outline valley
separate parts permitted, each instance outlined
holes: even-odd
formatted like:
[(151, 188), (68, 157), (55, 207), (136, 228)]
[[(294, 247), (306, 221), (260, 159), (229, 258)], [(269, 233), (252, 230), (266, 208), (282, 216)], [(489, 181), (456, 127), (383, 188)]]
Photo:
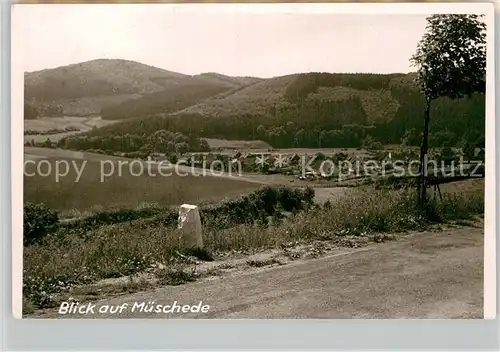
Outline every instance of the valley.
[[(239, 275), (255, 280), (262, 275), (292, 275), (311, 271), (308, 260), (315, 259), (322, 267), (312, 274), (323, 279), (330, 265), (348, 265), (361, 260), (369, 268), (382, 252), (395, 248), (394, 259), (411, 250), (406, 241), (408, 232), (424, 233), (422, 245), (434, 250), (434, 238), (429, 232), (447, 230), (462, 241), (469, 230), (479, 239), (476, 227), (484, 212), (484, 164), (477, 178), (467, 176), (457, 182), (428, 187), (432, 207), (425, 213), (417, 205), (414, 185), (419, 150), (423, 100), (413, 74), (352, 74), (309, 72), (270, 78), (232, 77), (217, 73), (186, 75), (130, 61), (103, 59), (25, 74), (24, 152), (25, 156), (24, 195), (25, 208), (24, 259), (24, 314), (28, 316), (51, 315), (53, 308), (68, 297), (114, 301), (118, 295), (149, 297), (155, 289), (169, 290), (171, 286), (185, 285), (179, 291), (193, 289), (193, 295), (206, 288), (217, 297), (219, 291), (209, 281), (234, 272), (234, 288), (244, 291), (248, 286)], [(484, 134), (484, 93), (456, 100), (438, 98), (432, 107), (429, 157), (448, 170), (457, 170), (463, 160), (484, 162)], [(200, 209), (205, 247), (196, 252), (180, 246), (177, 209), (183, 203), (196, 204)], [(264, 311), (267, 304), (256, 300), (256, 311), (230, 303), (225, 308), (220, 304), (213, 317), (244, 317)], [(367, 248), (369, 254), (357, 254), (348, 262), (320, 258), (329, 254)], [(478, 243), (463, 243), (464, 251), (473, 258), (479, 248)], [(431, 303), (417, 312), (407, 311), (405, 315), (434, 315)], [(435, 272), (435, 267), (421, 268), (419, 256), (407, 261), (415, 269)], [(374, 312), (375, 307), (345, 311), (360, 317)], [(395, 284), (399, 281), (388, 259), (384, 265)], [(416, 294), (414, 290), (400, 290), (401, 298), (410, 299)], [(275, 307), (269, 317), (287, 317), (287, 313)], [(394, 307), (373, 316), (398, 316)], [(475, 317), (482, 311), (475, 302), (469, 308)], [(460, 309), (450, 308), (446, 315), (460, 316)], [(334, 304), (323, 315), (334, 318)], [(446, 256), (453, 256), (454, 251), (435, 249)], [(273, 273), (268, 268), (289, 264)], [(302, 286), (312, 284), (304, 278), (298, 278)], [(437, 183), (443, 180), (443, 174), (434, 174)], [(322, 315), (313, 309), (307, 317)], [(369, 277), (367, 268), (359, 277)], [(470, 277), (477, 281), (477, 275), (470, 271)], [(262, 267), (262, 273), (252, 271)]]

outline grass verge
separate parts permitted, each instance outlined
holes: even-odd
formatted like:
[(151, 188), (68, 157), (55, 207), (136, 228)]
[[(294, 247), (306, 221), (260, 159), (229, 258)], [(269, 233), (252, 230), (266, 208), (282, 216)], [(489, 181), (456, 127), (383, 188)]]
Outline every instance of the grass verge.
[[(393, 239), (395, 233), (411, 230), (424, 230), (432, 224), (453, 221), (465, 222), (484, 212), (484, 182), (479, 181), (455, 190), (449, 185), (441, 200), (431, 199), (425, 210), (416, 207), (415, 190), (377, 190), (372, 187), (366, 187), (350, 190), (347, 196), (333, 203), (326, 203), (321, 206), (314, 206), (276, 218), (264, 225), (258, 222), (241, 224), (224, 228), (209, 224), (204, 227), (204, 242), (206, 246), (206, 259), (226, 251), (279, 248), (291, 243), (305, 243), (316, 240), (327, 240), (338, 246), (353, 247), (364, 241), (381, 242)], [(68, 290), (72, 287), (105, 279), (137, 274), (160, 264), (164, 269), (158, 277), (161, 284), (179, 284), (195, 280), (195, 275), (179, 270), (176, 265), (200, 254), (182, 251), (179, 247), (179, 234), (175, 227), (165, 225), (161, 220), (141, 219), (124, 223), (104, 225), (87, 231), (86, 236), (71, 232), (64, 235), (52, 234), (39, 243), (26, 247), (24, 251), (24, 279), (23, 292), (27, 307), (54, 307), (57, 303), (57, 293)], [(250, 266), (259, 266), (252, 262)]]

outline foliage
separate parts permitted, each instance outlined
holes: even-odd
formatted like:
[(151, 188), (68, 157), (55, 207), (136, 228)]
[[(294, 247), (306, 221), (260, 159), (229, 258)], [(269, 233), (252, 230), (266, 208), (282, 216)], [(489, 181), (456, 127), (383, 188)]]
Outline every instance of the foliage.
[(82, 233), (93, 228), (109, 224), (119, 223), (150, 217), (161, 214), (170, 216), (169, 222), (173, 222), (177, 220), (177, 214), (175, 210), (169, 211), (169, 209), (163, 209), (159, 207), (147, 207), (145, 208), (125, 210), (107, 211), (98, 212), (87, 217), (61, 225), (60, 228), (63, 231), (77, 230)]
[[(209, 228), (229, 228), (240, 224), (258, 221), (268, 222), (268, 217), (272, 217), (281, 211), (294, 212), (308, 208), (312, 204), (314, 197), (314, 189), (308, 187), (304, 189), (284, 187), (264, 187), (247, 195), (234, 199), (228, 199), (214, 205), (208, 205), (200, 207), (200, 213), (203, 225)], [(87, 237), (92, 229), (107, 225), (121, 223), (145, 218), (160, 217), (160, 221), (164, 226), (171, 227), (176, 226), (178, 219), (178, 210), (172, 207), (149, 206), (144, 208), (109, 211), (102, 211), (83, 218), (62, 224), (58, 227), (46, 227), (44, 235), (52, 231), (59, 230), (58, 236), (68, 233), (75, 233), (83, 237)], [(44, 206), (43, 209), (48, 213), (48, 208)]]
[(40, 131), (42, 130), (24, 130), (24, 135), (49, 135), (62, 133), (71, 132), (76, 132), (80, 131), (80, 129), (73, 126), (68, 126), (70, 127), (60, 128), (54, 128), (46, 130)]
[(206, 140), (193, 135), (188, 136), (178, 132), (174, 133), (166, 130), (158, 130), (148, 135), (144, 134), (140, 135), (136, 134), (115, 135), (107, 136), (89, 136), (85, 134), (68, 136), (63, 138), (58, 141), (57, 146), (64, 149), (81, 150), (108, 150), (113, 152), (138, 153), (142, 156), (146, 156), (152, 153), (173, 153), (202, 152), (211, 150)]
[[(88, 136), (101, 136), (135, 134), (152, 134), (158, 130), (176, 131), (186, 135), (195, 134), (201, 137), (243, 140), (262, 140), (277, 148), (297, 147), (310, 148), (337, 148), (360, 147), (368, 134), (381, 144), (399, 144), (403, 135), (407, 134), (405, 143), (412, 146), (420, 144), (420, 136), (422, 111), (425, 107), (425, 98), (415, 83), (416, 73), (405, 75), (359, 75), (347, 75), (340, 80), (342, 84), (359, 89), (359, 96), (345, 97), (345, 99), (307, 99), (276, 106), (264, 101), (259, 113), (241, 109), (230, 113), (224, 113), (225, 105), (215, 105), (221, 113), (207, 114), (180, 112), (174, 115), (162, 114), (137, 118), (118, 123), (89, 132)], [(433, 118), (430, 127), (434, 132), (447, 131), (455, 134), (458, 140), (464, 138), (472, 142), (484, 133), (485, 109), (484, 94), (476, 93), (469, 98), (465, 97), (457, 100), (444, 97), (435, 100), (432, 109)], [(368, 120), (367, 113), (359, 97), (366, 93), (376, 96), (380, 86), (388, 91), (398, 107), (390, 118), (373, 123)], [(302, 79), (308, 81), (309, 73), (292, 78), (290, 85), (301, 84)], [(313, 91), (323, 87), (319, 84), (335, 85), (325, 78), (316, 81)], [(382, 114), (385, 104), (374, 105), (375, 114)], [(325, 77), (331, 77), (334, 82), (336, 74), (320, 74)], [(228, 95), (225, 99), (219, 100), (229, 103), (232, 95)]]
[(411, 59), (418, 69), (418, 79), (423, 92), (427, 99), (431, 101), (439, 97), (448, 97), (454, 99), (471, 96), (477, 92), (485, 93), (486, 65), (486, 24), (480, 20), (482, 16), (472, 14), (468, 15), (462, 14), (437, 14), (427, 18), (426, 32), (418, 45), (416, 54)]
[(469, 97), (478, 92), (485, 93), (486, 67), (486, 24), (479, 19), (483, 16), (473, 15), (433, 15), (427, 18), (426, 32), (418, 45), (416, 54), (411, 58), (412, 63), (418, 68), (418, 81), (426, 100), (424, 120), (424, 126), (420, 158), (421, 164), (419, 200), (426, 202), (426, 178), (423, 163), (428, 151), (429, 127), (431, 103), (436, 99), (442, 97), (447, 97), (454, 100), (465, 97)]
[(317, 91), (318, 87), (335, 87), (339, 86), (353, 88), (359, 90), (382, 89), (389, 88), (391, 79), (403, 76), (403, 74), (392, 74), (388, 75), (374, 74), (341, 74), (319, 73), (300, 74), (294, 82), (287, 86), (284, 95), (286, 99), (292, 102), (304, 101), (310, 93)]
[(233, 227), (240, 224), (253, 224), (256, 222), (267, 224), (270, 217), (274, 217), (283, 211), (294, 212), (306, 209), (312, 204), (314, 197), (314, 190), (308, 187), (304, 189), (285, 187), (264, 187), (256, 191), (251, 193), (247, 196), (243, 196), (233, 200), (227, 200), (218, 204), (200, 208), (200, 212), (202, 224), (208, 228), (215, 229), (225, 229)]
[(383, 144), (378, 141), (375, 140), (372, 136), (368, 135), (363, 141), (361, 146), (364, 148), (368, 150), (378, 150), (383, 149)]
[(24, 119), (35, 119), (39, 116), (39, 112), (38, 109), (31, 104), (29, 104), (25, 102), (24, 105)]
[(449, 147), (457, 145), (458, 141), (456, 134), (452, 132), (445, 130), (443, 131), (439, 131), (435, 133), (430, 133), (429, 136), (429, 145), (432, 147), (442, 147), (447, 146)]
[(37, 242), (50, 232), (56, 230), (58, 226), (58, 217), (57, 213), (51, 210), (43, 203), (31, 203), (29, 202), (24, 205), (23, 224), (23, 239), (24, 245), (31, 244)]
[(149, 115), (161, 112), (168, 113), (174, 112), (195, 104), (203, 99), (210, 97), (228, 90), (230, 87), (218, 84), (200, 83), (196, 82), (187, 82), (181, 86), (173, 86), (161, 91), (144, 95), (138, 99), (127, 100), (117, 105), (109, 106), (102, 109), (101, 115), (103, 119), (125, 119)]

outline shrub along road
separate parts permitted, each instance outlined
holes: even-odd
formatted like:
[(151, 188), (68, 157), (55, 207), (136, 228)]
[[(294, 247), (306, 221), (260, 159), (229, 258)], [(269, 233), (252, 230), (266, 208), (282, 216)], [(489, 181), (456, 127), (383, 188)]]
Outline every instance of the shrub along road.
[[(410, 235), (399, 240), (317, 259), (293, 262), (286, 265), (241, 272), (215, 279), (208, 279), (180, 286), (168, 286), (149, 291), (93, 302), (98, 308), (104, 305), (121, 305), (128, 302), (128, 308), (121, 314), (59, 315), (55, 309), (39, 318), (185, 318), (189, 317), (204, 318), (472, 318), (483, 318), (483, 253), (484, 231), (482, 227), (466, 227), (439, 232), (427, 232)], [(210, 307), (208, 313), (179, 313), (173, 314), (132, 312), (133, 303), (152, 302), (156, 305), (171, 305), (176, 301), (182, 305), (193, 305), (201, 301)]]

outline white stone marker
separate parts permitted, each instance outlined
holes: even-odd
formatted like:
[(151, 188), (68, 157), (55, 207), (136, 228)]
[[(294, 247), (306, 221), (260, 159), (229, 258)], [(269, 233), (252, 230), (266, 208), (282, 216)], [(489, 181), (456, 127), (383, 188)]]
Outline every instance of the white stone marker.
[(179, 212), (178, 223), (178, 228), (181, 229), (180, 241), (182, 245), (187, 248), (203, 248), (202, 229), (200, 216), (198, 207), (196, 205), (184, 204), (180, 206)]

